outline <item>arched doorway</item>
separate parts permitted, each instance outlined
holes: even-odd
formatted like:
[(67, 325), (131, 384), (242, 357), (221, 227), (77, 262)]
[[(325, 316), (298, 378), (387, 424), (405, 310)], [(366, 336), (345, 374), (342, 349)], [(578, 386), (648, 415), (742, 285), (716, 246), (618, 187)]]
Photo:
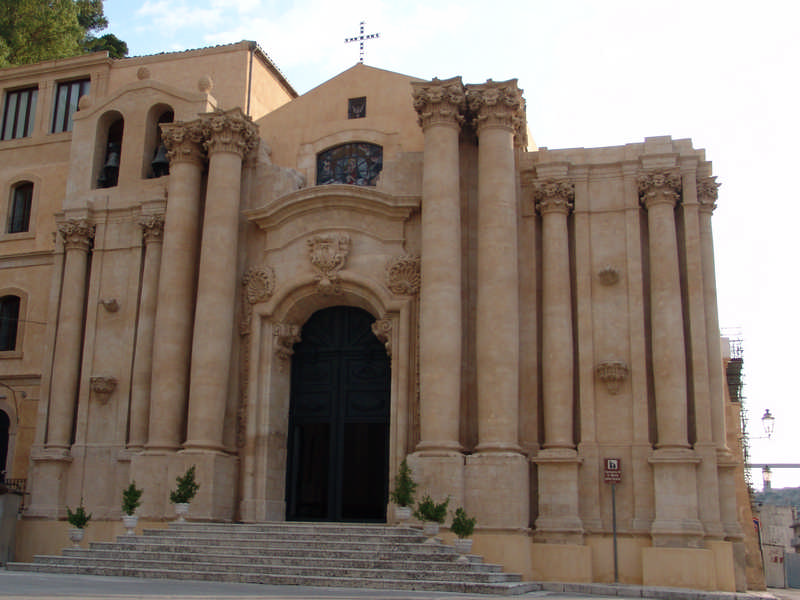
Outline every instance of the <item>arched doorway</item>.
[(375, 319), (370, 313), (357, 307), (338, 306), (324, 309), (314, 313), (303, 327), (300, 342), (295, 345), (292, 359), (287, 468), (287, 520), (385, 521), (387, 500), (390, 404), (390, 362), (383, 344), (372, 333), (371, 326)]

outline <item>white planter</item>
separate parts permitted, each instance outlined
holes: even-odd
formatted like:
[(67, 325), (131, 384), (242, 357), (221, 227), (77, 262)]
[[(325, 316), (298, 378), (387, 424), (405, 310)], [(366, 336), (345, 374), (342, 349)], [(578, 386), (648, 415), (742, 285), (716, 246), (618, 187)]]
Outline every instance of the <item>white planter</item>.
[(69, 528), (69, 538), (73, 543), (73, 548), (79, 548), (82, 540), (84, 536), (84, 530), (81, 528)]
[(454, 547), (459, 554), (458, 562), (468, 562), (467, 554), (471, 551), (473, 540), (470, 538), (457, 538), (454, 543)]
[(439, 523), (427, 521), (423, 523), (423, 533), (429, 538), (423, 543), (429, 544), (438, 543), (439, 540), (435, 537), (439, 534), (440, 525)]
[(189, 503), (177, 503), (173, 506), (175, 506), (175, 511), (178, 518), (177, 519), (178, 522), (185, 522), (185, 515), (187, 515), (189, 511)]
[(128, 514), (122, 516), (123, 523), (127, 531), (126, 530), (127, 535), (134, 535), (136, 526), (137, 526), (139, 517), (136, 515), (126, 515)]
[(395, 506), (394, 509), (395, 518), (402, 523), (409, 520), (411, 516), (411, 508), (407, 506)]

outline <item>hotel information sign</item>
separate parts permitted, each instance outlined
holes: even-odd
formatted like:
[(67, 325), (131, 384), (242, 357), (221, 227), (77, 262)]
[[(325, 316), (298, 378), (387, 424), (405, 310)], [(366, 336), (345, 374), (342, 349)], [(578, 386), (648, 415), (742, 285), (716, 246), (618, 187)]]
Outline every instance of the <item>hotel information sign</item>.
[(621, 460), (617, 458), (606, 458), (604, 461), (604, 482), (614, 484), (621, 482)]

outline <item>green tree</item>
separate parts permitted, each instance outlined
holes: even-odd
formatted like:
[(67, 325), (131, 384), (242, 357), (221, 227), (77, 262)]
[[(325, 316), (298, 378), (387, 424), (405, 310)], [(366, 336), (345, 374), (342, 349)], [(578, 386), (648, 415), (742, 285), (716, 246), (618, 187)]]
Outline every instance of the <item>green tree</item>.
[(127, 45), (111, 33), (97, 38), (94, 33), (107, 27), (108, 23), (103, 11), (103, 0), (0, 0), (0, 67), (33, 63), (46, 60), (64, 58), (98, 50), (108, 50), (111, 56), (119, 57), (127, 55)]

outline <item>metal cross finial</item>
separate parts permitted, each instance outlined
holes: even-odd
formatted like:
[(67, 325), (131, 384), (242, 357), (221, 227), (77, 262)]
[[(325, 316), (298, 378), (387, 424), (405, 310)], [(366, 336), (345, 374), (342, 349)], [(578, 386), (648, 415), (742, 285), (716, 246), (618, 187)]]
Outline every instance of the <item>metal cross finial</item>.
[(364, 41), (366, 40), (379, 38), (379, 33), (365, 35), (364, 32), (365, 27), (365, 22), (361, 20), (360, 25), (360, 33), (358, 37), (346, 38), (344, 43), (354, 42), (358, 41), (360, 45), (360, 57), (359, 62), (364, 63), (364, 56), (365, 52), (364, 47)]

